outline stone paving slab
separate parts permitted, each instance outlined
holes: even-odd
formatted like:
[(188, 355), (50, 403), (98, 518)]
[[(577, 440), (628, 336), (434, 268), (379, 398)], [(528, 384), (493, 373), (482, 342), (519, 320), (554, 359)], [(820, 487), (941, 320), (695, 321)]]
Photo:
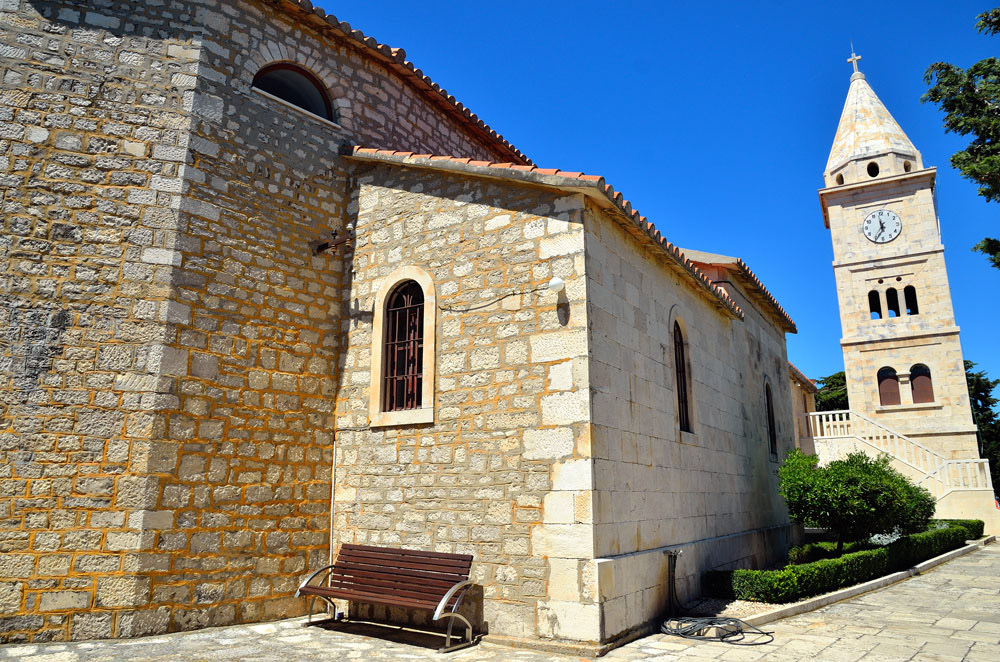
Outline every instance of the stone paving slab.
[[(774, 632), (775, 641), (763, 646), (736, 646), (715, 642), (694, 642), (660, 634), (640, 639), (607, 654), (608, 662), (800, 662), (807, 659), (819, 662), (1000, 662), (1000, 546), (993, 545), (964, 556), (935, 569), (886, 588), (764, 626)], [(588, 659), (567, 655), (509, 648), (488, 643), (449, 654), (436, 654), (441, 638), (406, 630), (358, 624), (303, 627), (304, 619), (292, 619), (271, 623), (235, 626), (129, 640), (0, 646), (0, 662), (201, 662), (274, 661), (287, 662), (423, 660), (505, 662), (574, 662)]]

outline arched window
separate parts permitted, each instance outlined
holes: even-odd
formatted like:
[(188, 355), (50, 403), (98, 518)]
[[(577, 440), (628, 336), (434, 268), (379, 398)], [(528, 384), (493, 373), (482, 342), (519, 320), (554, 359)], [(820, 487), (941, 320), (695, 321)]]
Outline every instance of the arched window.
[(877, 320), (882, 318), (881, 302), (878, 290), (873, 290), (868, 293), (868, 298), (870, 313), (870, 319)]
[(776, 426), (772, 398), (771, 388), (769, 384), (765, 384), (765, 392), (768, 440), (769, 444), (769, 451), (771, 455), (777, 455), (777, 439)]
[(915, 315), (919, 314), (916, 292), (914, 286), (911, 285), (904, 288), (904, 301), (907, 315)]
[(688, 386), (688, 376), (685, 343), (679, 323), (675, 321), (673, 331), (675, 374), (679, 425), (681, 430), (687, 432), (692, 432)]
[(899, 382), (896, 371), (890, 367), (884, 367), (879, 370), (877, 374), (880, 403), (883, 406), (900, 404)]
[(930, 369), (925, 364), (916, 364), (910, 368), (910, 378), (912, 393), (912, 401), (915, 403), (929, 403), (934, 402), (934, 395)]
[(421, 407), (423, 351), (423, 306), (424, 300), (422, 288), (413, 280), (400, 283), (389, 297), (386, 306), (386, 330), (384, 342), (383, 411), (387, 412), (414, 409)]
[(894, 288), (890, 288), (886, 290), (887, 316), (890, 318), (899, 317), (900, 313), (899, 300), (897, 290)]
[(300, 67), (287, 63), (276, 63), (264, 67), (258, 71), (253, 80), (253, 86), (308, 112), (331, 121), (336, 121), (331, 102), (323, 84), (313, 75)]
[(427, 272), (415, 266), (405, 266), (397, 269), (384, 279), (376, 294), (373, 315), (371, 368), (369, 398), (369, 423), (370, 427), (431, 423), (434, 419), (436, 298), (433, 280)]

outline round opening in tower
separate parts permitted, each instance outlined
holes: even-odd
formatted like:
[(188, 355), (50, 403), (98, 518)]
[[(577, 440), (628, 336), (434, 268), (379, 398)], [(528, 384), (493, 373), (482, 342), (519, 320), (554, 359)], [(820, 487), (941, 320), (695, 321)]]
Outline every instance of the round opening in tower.
[(839, 185), (843, 185), (845, 180), (844, 179), (843, 174), (838, 174), (836, 177), (836, 184)]
[(870, 162), (867, 166), (867, 172), (870, 177), (874, 177), (878, 176), (879, 172), (879, 165), (875, 162)]
[(909, 173), (911, 171), (912, 167), (911, 162), (907, 161), (904, 161), (903, 165), (904, 171), (905, 172)]

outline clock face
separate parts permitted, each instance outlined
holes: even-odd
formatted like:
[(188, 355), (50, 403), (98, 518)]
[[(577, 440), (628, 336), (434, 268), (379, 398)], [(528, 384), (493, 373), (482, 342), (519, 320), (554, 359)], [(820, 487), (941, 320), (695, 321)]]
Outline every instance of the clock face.
[(885, 209), (872, 211), (864, 220), (862, 226), (862, 230), (865, 236), (871, 241), (879, 244), (886, 243), (893, 240), (900, 234), (902, 226), (901, 218), (895, 212)]

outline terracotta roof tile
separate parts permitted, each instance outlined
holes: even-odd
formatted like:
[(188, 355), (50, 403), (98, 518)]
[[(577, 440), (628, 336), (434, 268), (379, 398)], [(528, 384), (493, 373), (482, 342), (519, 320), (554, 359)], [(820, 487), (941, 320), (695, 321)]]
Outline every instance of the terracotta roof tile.
[(815, 382), (807, 377), (793, 364), (789, 360), (788, 362), (789, 372), (792, 378), (802, 384), (806, 390), (812, 393), (818, 392), (818, 388), (816, 387)]
[[(406, 152), (347, 146), (340, 151), (343, 155), (359, 157), (384, 157), (377, 159), (405, 165), (425, 165), (447, 162), (469, 167), (479, 167), (540, 175), (550, 177), (559, 177), (567, 180), (562, 186), (578, 186), (582, 184), (598, 189), (612, 205), (628, 218), (674, 261), (690, 278), (715, 300), (718, 305), (736, 318), (743, 319), (744, 315), (742, 310), (723, 288), (717, 285), (693, 262), (686, 257), (679, 248), (666, 240), (651, 222), (631, 208), (631, 203), (627, 200), (600, 176), (586, 175), (578, 172), (539, 168), (533, 165), (518, 165), (510, 163), (491, 163), (444, 155), (414, 154)], [(545, 181), (554, 187), (560, 184)]]

